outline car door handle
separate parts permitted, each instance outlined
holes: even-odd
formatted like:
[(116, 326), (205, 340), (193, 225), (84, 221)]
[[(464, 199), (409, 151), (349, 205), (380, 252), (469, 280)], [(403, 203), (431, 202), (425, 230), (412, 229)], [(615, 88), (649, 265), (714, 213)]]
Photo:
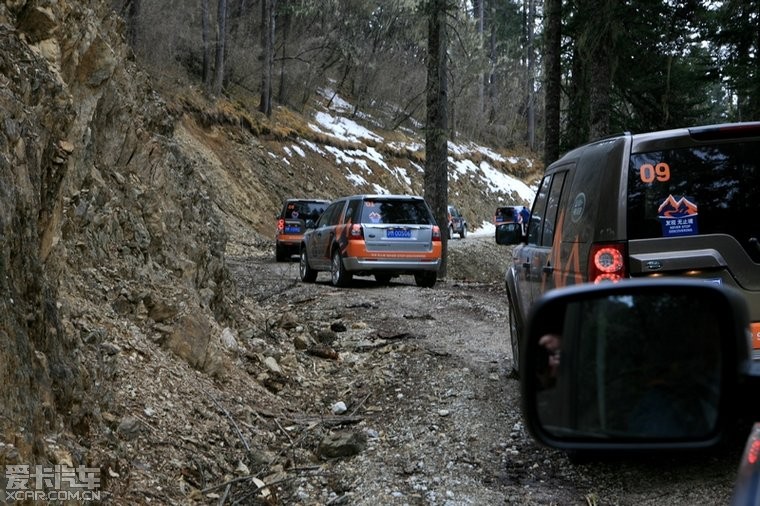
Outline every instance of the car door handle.
[(522, 266), (524, 270), (529, 271), (531, 266), (531, 263), (527, 261), (523, 263)]
[(548, 274), (552, 274), (554, 269), (553, 268), (551, 265), (545, 265), (542, 269), (543, 273)]

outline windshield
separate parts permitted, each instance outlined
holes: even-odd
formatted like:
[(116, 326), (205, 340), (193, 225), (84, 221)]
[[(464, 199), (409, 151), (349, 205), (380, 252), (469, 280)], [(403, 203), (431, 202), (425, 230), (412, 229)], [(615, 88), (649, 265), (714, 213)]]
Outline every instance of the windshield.
[(372, 224), (421, 224), (428, 225), (433, 224), (433, 219), (426, 204), (421, 200), (415, 200), (376, 199), (372, 200), (365, 200), (362, 210), (361, 222)]
[(760, 221), (755, 219), (760, 212), (760, 142), (752, 141), (657, 151), (632, 155), (629, 168), (628, 193), (628, 232), (630, 239), (638, 239), (713, 234), (729, 234), (738, 240), (754, 262), (760, 262)]

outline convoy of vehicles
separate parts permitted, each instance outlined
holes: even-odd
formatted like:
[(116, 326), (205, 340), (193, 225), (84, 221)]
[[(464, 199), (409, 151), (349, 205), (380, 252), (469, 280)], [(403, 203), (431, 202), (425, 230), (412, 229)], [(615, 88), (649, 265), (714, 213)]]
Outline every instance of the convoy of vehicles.
[(512, 264), (505, 277), (510, 316), (509, 325), (515, 372), (519, 373), (519, 355), (528, 313), (535, 300), (551, 289), (580, 283), (643, 277), (682, 276), (733, 287), (741, 292), (749, 306), (755, 359), (760, 357), (760, 222), (756, 218), (760, 212), (760, 122), (678, 129), (644, 134), (622, 134), (597, 141), (572, 150), (546, 169), (533, 204), (527, 233), (517, 224), (506, 224), (496, 228), (497, 243), (515, 245)]
[[(705, 449), (717, 446), (738, 416), (759, 417), (760, 408), (742, 401), (760, 386), (760, 191), (760, 121), (688, 128), (640, 134), (621, 134), (593, 142), (570, 151), (546, 169), (531, 209), (520, 206), (497, 207), (494, 216), (498, 244), (514, 245), (513, 260), (505, 275), (514, 373), (520, 374), (526, 423), (533, 436), (544, 444), (573, 452), (613, 452)], [(419, 286), (433, 287), (441, 259), (440, 231), (424, 199), (410, 196), (358, 195), (335, 200), (318, 220), (303, 222), (307, 230), (300, 241), (300, 278), (313, 283), (320, 271), (330, 271), (332, 285), (346, 286), (354, 275), (373, 275), (382, 284), (399, 274), (413, 274)], [(736, 488), (733, 504), (754, 504), (760, 489), (760, 423), (750, 433)], [(466, 223), (454, 206), (449, 206), (448, 235), (466, 236)]]
[(405, 195), (355, 195), (338, 199), (332, 202), (317, 222), (309, 225), (300, 243), (300, 279), (305, 282), (314, 282), (320, 270), (330, 272), (333, 286), (347, 286), (354, 276), (374, 276), (379, 283), (388, 284), (393, 277), (405, 274), (412, 274), (417, 285), (423, 287), (434, 287), (441, 260), (441, 232), (428, 205), (422, 197)]

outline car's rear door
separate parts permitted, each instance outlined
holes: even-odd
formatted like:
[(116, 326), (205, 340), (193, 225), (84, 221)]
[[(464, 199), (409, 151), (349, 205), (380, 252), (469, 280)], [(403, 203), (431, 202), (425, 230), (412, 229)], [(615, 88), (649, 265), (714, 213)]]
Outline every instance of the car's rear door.
[[(636, 144), (630, 159), (628, 181), (628, 212), (627, 221), (630, 270), (632, 276), (657, 275), (681, 275), (701, 278), (708, 282), (729, 285), (740, 290), (749, 304), (754, 336), (755, 358), (760, 358), (760, 222), (757, 218), (760, 214), (760, 124), (745, 130), (739, 129), (732, 131), (730, 136), (715, 129), (715, 135), (693, 135)], [(751, 135), (746, 137), (736, 136), (742, 133)]]
[[(557, 263), (559, 252), (558, 212), (566, 175), (565, 171), (560, 171), (546, 176), (541, 188), (545, 193), (541, 197), (545, 205), (538, 209), (541, 213), (535, 221), (531, 218), (530, 225), (534, 227), (533, 236), (533, 245), (530, 249), (527, 261), (527, 276), (530, 286), (530, 304), (550, 289), (555, 288), (555, 270), (562, 268)], [(531, 232), (529, 229), (529, 242)]]
[(307, 245), (307, 253), (313, 268), (320, 270), (329, 270), (331, 249), (336, 233), (336, 227), (342, 215), (342, 211), (346, 201), (341, 200), (331, 203), (316, 223), (316, 228), (311, 231)]

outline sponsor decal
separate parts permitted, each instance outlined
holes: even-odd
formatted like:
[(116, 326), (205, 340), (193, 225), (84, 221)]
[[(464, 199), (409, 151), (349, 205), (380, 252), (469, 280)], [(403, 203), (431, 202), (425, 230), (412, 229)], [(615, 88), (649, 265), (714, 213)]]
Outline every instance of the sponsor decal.
[(669, 195), (665, 201), (658, 207), (658, 215), (662, 228), (662, 233), (664, 237), (690, 236), (698, 234), (698, 206), (683, 196), (677, 199), (673, 195)]

